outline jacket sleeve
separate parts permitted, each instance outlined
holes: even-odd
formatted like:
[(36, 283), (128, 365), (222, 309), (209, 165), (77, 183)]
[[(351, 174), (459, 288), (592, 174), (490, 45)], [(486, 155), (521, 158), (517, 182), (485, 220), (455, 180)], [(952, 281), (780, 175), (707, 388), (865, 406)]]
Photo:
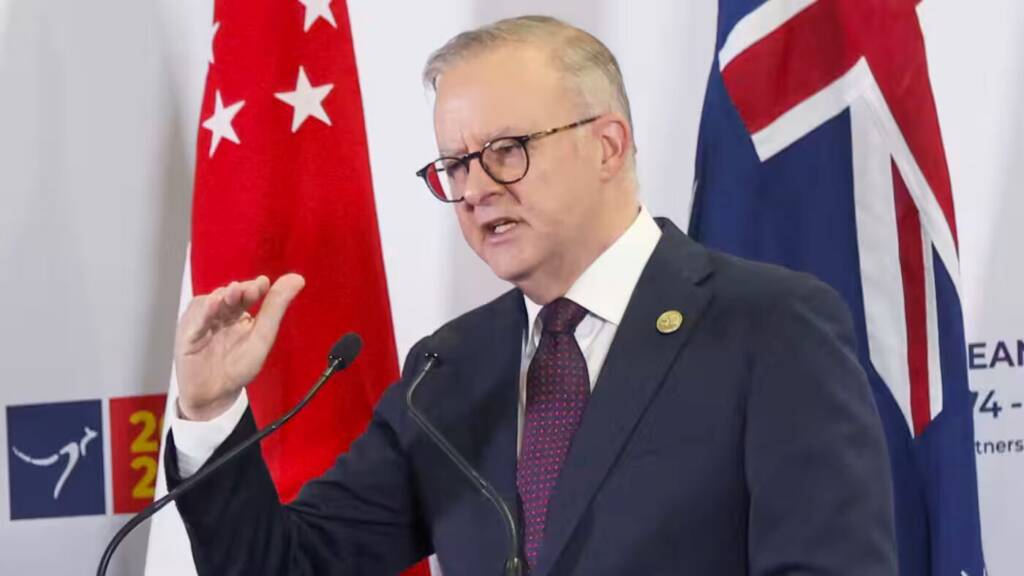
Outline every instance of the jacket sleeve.
[(814, 280), (777, 303), (765, 316), (757, 338), (747, 403), (745, 458), (750, 501), (749, 532), (749, 573), (755, 576), (807, 575), (896, 576), (897, 570), (891, 477), (882, 426), (866, 377), (858, 361), (851, 318), (845, 304), (833, 290)]
[[(367, 429), (324, 475), (307, 483), (294, 502), (282, 506), (258, 446), (249, 449), (176, 501), (188, 534), (199, 575), (299, 575), (316, 574), (377, 575), (396, 574), (430, 553), (429, 538), (416, 496), (412, 471), (392, 426), (378, 406)], [(210, 462), (258, 431), (249, 409), (225, 442), (218, 447)], [(165, 462), (169, 490), (181, 483), (172, 433), (168, 435)], [(380, 404), (399, 401), (399, 383), (387, 391)]]

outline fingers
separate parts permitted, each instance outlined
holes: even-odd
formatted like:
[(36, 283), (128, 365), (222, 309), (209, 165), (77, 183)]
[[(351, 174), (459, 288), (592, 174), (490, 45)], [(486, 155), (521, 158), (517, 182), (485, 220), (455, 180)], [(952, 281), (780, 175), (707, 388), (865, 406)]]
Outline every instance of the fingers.
[(266, 295), (271, 285), (269, 277), (262, 275), (248, 283), (248, 285), (244, 287), (242, 295), (242, 301), (246, 310), (252, 306)]
[(219, 298), (219, 294), (210, 294), (193, 298), (179, 322), (177, 337), (180, 344), (187, 348), (204, 338), (211, 331), (213, 323), (213, 314), (216, 310), (215, 300)]
[(210, 305), (210, 320), (220, 325), (230, 325), (235, 323), (245, 314), (247, 309), (251, 307), (265, 295), (270, 282), (264, 275), (252, 280), (241, 282), (233, 282), (226, 286), (216, 290), (209, 295)]
[(211, 331), (223, 325), (228, 325), (237, 321), (246, 314), (246, 310), (259, 301), (269, 291), (270, 281), (265, 275), (251, 280), (240, 282), (234, 282), (216, 289), (209, 294), (194, 298), (190, 303), (180, 321), (179, 335), (184, 343), (191, 345), (201, 340)]
[(281, 320), (290, 303), (302, 289), (305, 283), (304, 277), (291, 273), (282, 276), (270, 287), (259, 313), (255, 319), (254, 336), (262, 341), (269, 347), (276, 337)]
[(224, 301), (228, 308), (227, 312), (231, 314), (239, 314), (252, 306), (264, 296), (269, 288), (270, 284), (269, 279), (262, 275), (254, 279), (242, 282), (232, 282), (225, 288), (223, 293)]

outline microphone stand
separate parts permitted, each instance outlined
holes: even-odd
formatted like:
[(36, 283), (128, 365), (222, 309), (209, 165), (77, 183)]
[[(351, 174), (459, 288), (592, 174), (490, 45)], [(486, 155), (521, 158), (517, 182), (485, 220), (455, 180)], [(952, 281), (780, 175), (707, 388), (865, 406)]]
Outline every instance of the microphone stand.
[(509, 546), (504, 572), (505, 576), (522, 576), (522, 562), (519, 556), (519, 537), (514, 517), (509, 507), (496, 491), (460, 454), (414, 405), (413, 396), (416, 389), (427, 373), (441, 361), (436, 353), (426, 353), (426, 362), (408, 389), (406, 396), (406, 403), (411, 417), (433, 441), (457, 466), (486, 497), (496, 508), (505, 525)]

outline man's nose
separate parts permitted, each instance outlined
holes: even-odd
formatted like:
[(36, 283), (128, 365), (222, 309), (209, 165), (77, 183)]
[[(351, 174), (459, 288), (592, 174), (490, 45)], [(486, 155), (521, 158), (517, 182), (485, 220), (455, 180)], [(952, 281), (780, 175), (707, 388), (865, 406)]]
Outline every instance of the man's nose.
[(478, 160), (470, 163), (466, 179), (466, 187), (464, 191), (464, 201), (473, 206), (483, 204), (489, 201), (497, 195), (502, 194), (505, 190), (504, 185), (497, 182), (483, 169), (482, 165)]

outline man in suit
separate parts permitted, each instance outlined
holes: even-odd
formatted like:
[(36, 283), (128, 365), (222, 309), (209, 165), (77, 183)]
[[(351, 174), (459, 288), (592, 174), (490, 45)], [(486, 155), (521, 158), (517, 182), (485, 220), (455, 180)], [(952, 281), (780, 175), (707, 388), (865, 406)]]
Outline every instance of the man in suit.
[[(653, 219), (638, 201), (629, 105), (614, 56), (591, 35), (555, 20), (531, 17), (504, 21), (457, 36), (431, 57), (424, 76), (436, 93), (435, 128), (441, 157), (419, 171), (432, 195), (453, 204), (467, 243), (514, 290), (442, 327), (411, 350), (401, 379), (384, 394), (366, 431), (324, 476), (308, 483), (294, 503), (281, 505), (258, 450), (250, 451), (178, 501), (200, 574), (391, 574), (435, 552), (447, 576), (500, 574), (506, 557), (505, 527), (491, 505), (412, 421), (403, 398), (431, 352), (442, 359), (415, 392), (419, 407), (515, 511), (524, 561), (533, 575), (890, 575), (896, 572), (891, 486), (880, 422), (856, 356), (849, 313), (835, 292), (807, 276), (714, 253), (693, 242), (669, 221)], [(181, 395), (166, 453), (170, 487), (256, 431), (243, 394), (272, 345), (279, 322), (304, 280), (287, 274), (270, 287), (266, 277), (230, 285), (195, 299), (180, 321), (174, 356)], [(245, 311), (265, 297), (258, 317)]]

